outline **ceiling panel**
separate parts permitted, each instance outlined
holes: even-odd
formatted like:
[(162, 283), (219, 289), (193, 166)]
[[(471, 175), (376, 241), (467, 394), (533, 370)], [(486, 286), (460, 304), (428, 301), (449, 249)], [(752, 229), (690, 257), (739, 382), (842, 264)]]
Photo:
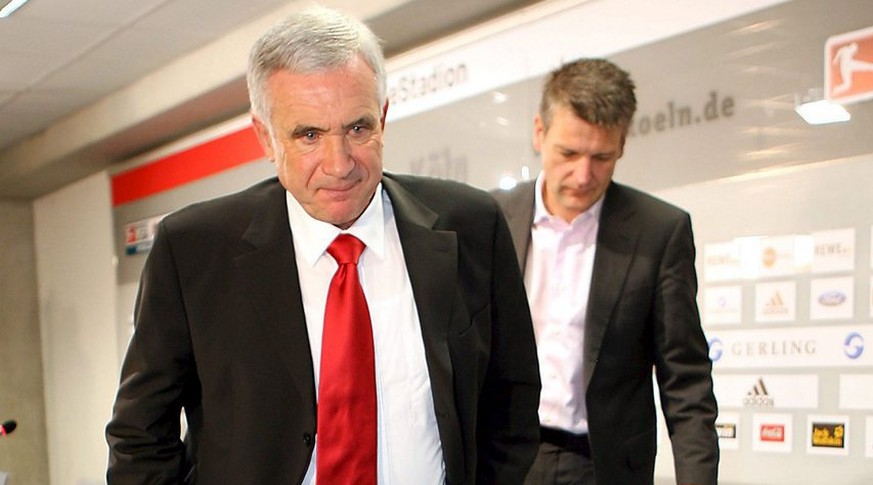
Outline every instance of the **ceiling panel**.
[[(44, 148), (32, 149), (30, 136), (44, 131), (54, 123), (106, 99), (178, 59), (262, 17), (295, 4), (294, 0), (32, 0), (10, 17), (0, 20), (0, 121), (0, 197), (33, 197), (55, 187), (59, 177), (52, 183), (42, 183), (37, 179), (54, 165), (62, 173), (66, 164), (81, 154), (64, 153), (51, 160), (21, 159), (17, 148), (28, 154), (52, 152)], [(374, 11), (383, 10), (381, 15), (368, 19), (368, 23), (385, 42), (386, 53), (393, 54), (517, 8), (539, 2), (535, 0), (399, 0), (395, 2), (366, 4)], [(133, 154), (245, 110), (248, 103), (242, 73), (239, 78), (206, 92), (192, 94), (191, 98), (159, 115), (160, 120), (140, 120), (124, 130), (137, 130), (139, 126), (150, 126), (147, 132), (118, 131), (105, 140), (89, 140), (87, 150), (111, 161)], [(11, 180), (11, 173), (20, 174), (21, 179)], [(135, 102), (148, 102), (139, 95)], [(161, 93), (146, 93), (148, 99)]]
[(234, 8), (215, 8), (215, 0), (173, 0), (167, 2), (140, 20), (137, 26), (142, 28), (158, 30), (166, 32), (196, 34), (206, 38), (215, 38), (231, 31), (254, 19), (288, 4), (293, 3), (286, 0), (274, 0), (242, 1), (234, 3)]
[(174, 0), (32, 0), (17, 11), (12, 18), (17, 22), (34, 19), (53, 20), (73, 24), (92, 24), (108, 26), (116, 26), (125, 25), (160, 6)]

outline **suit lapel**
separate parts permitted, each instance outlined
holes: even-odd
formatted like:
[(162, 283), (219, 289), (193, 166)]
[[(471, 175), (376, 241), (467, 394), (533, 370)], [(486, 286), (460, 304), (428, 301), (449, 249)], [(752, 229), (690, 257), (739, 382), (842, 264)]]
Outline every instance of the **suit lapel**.
[(603, 338), (625, 282), (639, 236), (639, 225), (636, 221), (636, 212), (631, 201), (627, 197), (622, 186), (612, 182), (606, 193), (600, 219), (588, 306), (588, 313), (585, 329), (585, 382), (590, 382), (599, 354)]
[(455, 406), (452, 364), (448, 344), (448, 330), (457, 296), (458, 243), (455, 232), (434, 229), (438, 216), (398, 182), (386, 175), (383, 179), (383, 186), (390, 197), (421, 326), (437, 419), (442, 439), (449, 483), (456, 483), (463, 474), (464, 462), (462, 446), (452, 446), (463, 442)]
[(503, 209), (514, 243), (517, 257), (521, 271), (525, 270), (528, 251), (531, 239), (531, 227), (534, 215), (535, 181), (533, 180), (519, 185), (511, 197), (507, 198)]
[(245, 289), (260, 319), (268, 324), (279, 345), (281, 358), (295, 382), (302, 396), (311, 396), (314, 404), (315, 394), (312, 361), (303, 306), (285, 200), (285, 188), (278, 182), (263, 195), (257, 211), (242, 238), (251, 245), (251, 250), (234, 259)]
[(455, 299), (457, 271), (457, 239), (454, 232), (433, 230), (437, 215), (424, 205), (409, 192), (393, 179), (384, 176), (383, 184), (391, 199), (406, 263), (421, 324), (429, 365), (437, 364), (430, 373), (436, 396), (452, 396), (451, 365), (447, 343), (448, 327), (451, 315), (449, 307)]

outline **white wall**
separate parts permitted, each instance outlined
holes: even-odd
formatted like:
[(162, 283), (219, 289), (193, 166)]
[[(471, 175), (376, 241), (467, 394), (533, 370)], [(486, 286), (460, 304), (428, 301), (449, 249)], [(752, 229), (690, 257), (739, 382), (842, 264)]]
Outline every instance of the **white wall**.
[(115, 321), (116, 289), (109, 180), (105, 173), (99, 173), (34, 201), (34, 224), (46, 406), (50, 476), (52, 485), (88, 485), (104, 483), (108, 452), (103, 436), (103, 430), (110, 414), (118, 377), (117, 325)]

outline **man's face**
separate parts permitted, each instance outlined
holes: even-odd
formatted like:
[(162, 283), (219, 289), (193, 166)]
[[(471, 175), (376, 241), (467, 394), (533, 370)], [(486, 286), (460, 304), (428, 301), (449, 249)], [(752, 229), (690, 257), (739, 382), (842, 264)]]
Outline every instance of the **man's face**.
[(255, 130), (269, 158), (276, 166), (278, 177), (282, 184), (312, 217), (346, 229), (361, 215), (371, 200), (382, 177), (382, 140), (385, 111), (379, 106), (375, 75), (362, 59), (356, 58), (344, 67), (327, 71), (304, 74), (277, 71), (268, 78), (266, 89), (270, 120), (261, 120), (253, 116)]
[(569, 107), (555, 107), (552, 114), (551, 126), (546, 130), (543, 121), (538, 115), (535, 119), (534, 134), (534, 147), (541, 155), (545, 180), (543, 197), (546, 207), (551, 214), (558, 216), (569, 222), (588, 209), (602, 197), (611, 181), (616, 164), (623, 152), (623, 132), (621, 128), (605, 128), (591, 124), (577, 117)]

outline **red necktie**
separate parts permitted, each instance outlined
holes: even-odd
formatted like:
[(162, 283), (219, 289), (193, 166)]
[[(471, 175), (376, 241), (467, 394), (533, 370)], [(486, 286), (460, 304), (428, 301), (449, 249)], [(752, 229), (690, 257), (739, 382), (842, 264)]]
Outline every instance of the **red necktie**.
[(377, 413), (373, 340), (368, 307), (358, 278), (357, 261), (365, 246), (359, 239), (347, 234), (340, 234), (326, 250), (337, 262), (339, 266), (331, 281), (327, 298), (323, 330), (317, 414), (317, 482), (323, 485), (375, 485), (377, 480)]

